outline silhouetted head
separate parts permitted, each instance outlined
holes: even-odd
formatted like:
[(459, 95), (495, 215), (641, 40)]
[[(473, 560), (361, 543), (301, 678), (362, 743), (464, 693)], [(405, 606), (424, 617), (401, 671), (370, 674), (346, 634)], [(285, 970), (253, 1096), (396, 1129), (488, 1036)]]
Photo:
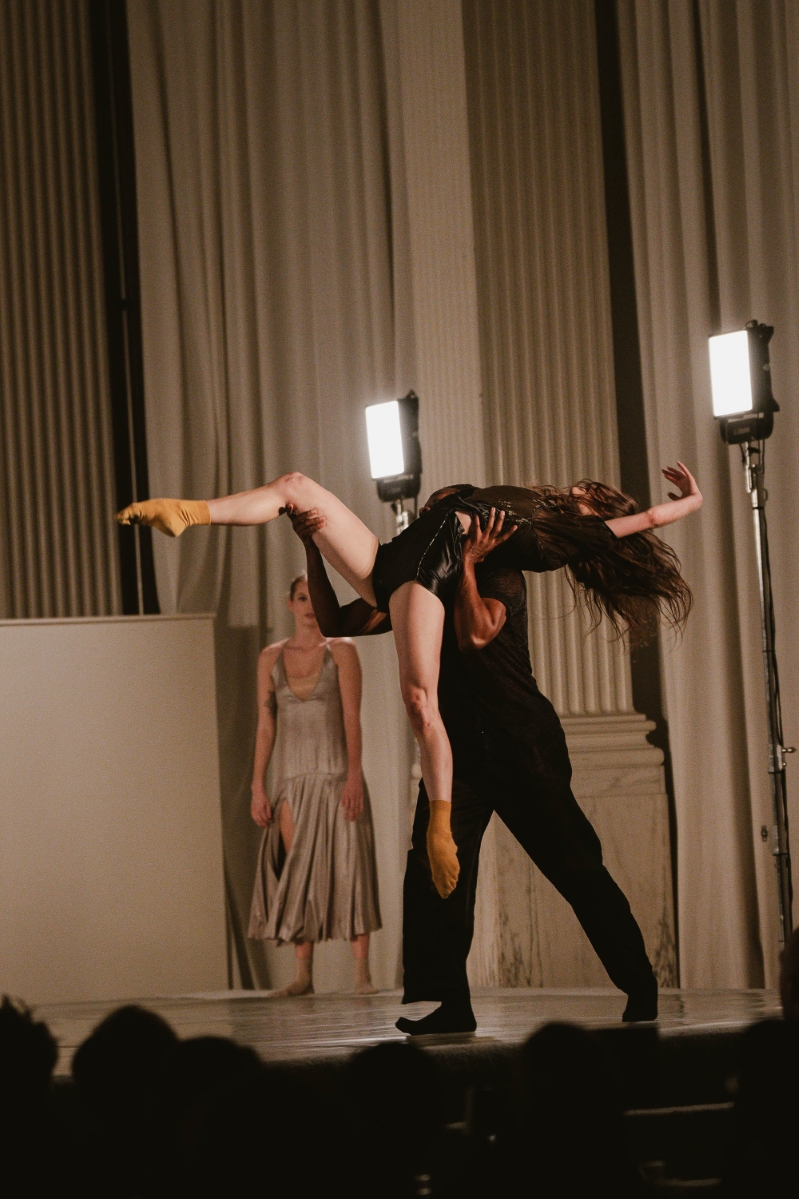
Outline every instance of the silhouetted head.
[(739, 1043), (738, 1093), (733, 1117), (725, 1193), (734, 1197), (795, 1195), (799, 1166), (796, 1147), (796, 1130), (799, 1125), (799, 1026), (792, 1021), (768, 1020), (750, 1026), (742, 1033)]
[(361, 1144), (368, 1146), (373, 1160), (386, 1177), (393, 1170), (397, 1177), (414, 1173), (423, 1168), (432, 1145), (443, 1124), (443, 1098), (438, 1069), (434, 1059), (411, 1042), (385, 1042), (360, 1052), (348, 1066), (345, 1088), (350, 1112), (359, 1132)]
[(0, 1005), (0, 1103), (4, 1109), (12, 1109), (46, 1101), (58, 1055), (58, 1046), (46, 1023), (34, 1019), (32, 1011), (22, 1003), (4, 996)]
[(529, 1175), (539, 1181), (541, 1194), (571, 1194), (569, 1187), (579, 1188), (574, 1193), (599, 1193), (602, 1187), (615, 1188), (608, 1193), (625, 1194), (635, 1177), (628, 1158), (624, 1136), (619, 1086), (615, 1066), (598, 1039), (580, 1027), (553, 1022), (531, 1036), (521, 1051), (521, 1064), (525, 1134), (533, 1149)]
[(100, 1120), (113, 1119), (117, 1105), (126, 1109), (148, 1100), (167, 1056), (177, 1043), (178, 1038), (167, 1022), (155, 1013), (136, 1005), (128, 1005), (116, 1010), (104, 1019), (78, 1049), (73, 1059), (72, 1073), (84, 1106)]

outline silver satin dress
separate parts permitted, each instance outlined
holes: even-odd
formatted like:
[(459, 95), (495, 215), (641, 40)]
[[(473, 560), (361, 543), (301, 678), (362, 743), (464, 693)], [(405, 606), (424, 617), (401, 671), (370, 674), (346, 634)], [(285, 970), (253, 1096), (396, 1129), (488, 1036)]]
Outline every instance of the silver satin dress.
[[(340, 802), (347, 774), (347, 753), (337, 666), (328, 648), (315, 687), (308, 700), (299, 699), (288, 685), (282, 651), (272, 671), (277, 711), (277, 738), (273, 759), (273, 822), (265, 831), (261, 842), (249, 926), (249, 937), (280, 942), (347, 940), (381, 928), (371, 811), (367, 787), (364, 780), (364, 810), (355, 821), (347, 820)], [(290, 852), (284, 853), (279, 827), (281, 805), (288, 803), (296, 832)]]

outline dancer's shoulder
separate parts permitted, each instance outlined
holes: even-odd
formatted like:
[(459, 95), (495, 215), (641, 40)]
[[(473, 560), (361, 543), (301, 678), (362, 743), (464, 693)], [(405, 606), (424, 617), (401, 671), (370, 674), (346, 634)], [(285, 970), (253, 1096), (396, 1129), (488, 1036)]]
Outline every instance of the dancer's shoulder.
[(333, 657), (336, 661), (358, 658), (358, 652), (354, 639), (350, 637), (332, 637), (327, 639), (327, 645)]
[(271, 670), (274, 665), (277, 661), (287, 642), (288, 637), (264, 647), (261, 651), (259, 657), (259, 667)]

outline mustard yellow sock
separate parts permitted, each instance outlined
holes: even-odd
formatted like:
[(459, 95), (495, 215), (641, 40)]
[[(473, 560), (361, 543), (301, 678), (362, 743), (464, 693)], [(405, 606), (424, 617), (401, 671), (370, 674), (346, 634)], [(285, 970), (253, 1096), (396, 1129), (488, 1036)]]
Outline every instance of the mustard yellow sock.
[(459, 865), (457, 855), (457, 847), (452, 836), (451, 827), (451, 803), (444, 801), (434, 800), (429, 803), (430, 813), (426, 842), (433, 881), (437, 891), (442, 898), (447, 898), (455, 888), (459, 875)]
[(114, 515), (116, 522), (123, 525), (142, 524), (154, 527), (168, 536), (177, 537), (189, 527), (196, 525), (210, 525), (211, 521), (208, 503), (204, 500), (190, 500), (159, 498), (133, 503)]

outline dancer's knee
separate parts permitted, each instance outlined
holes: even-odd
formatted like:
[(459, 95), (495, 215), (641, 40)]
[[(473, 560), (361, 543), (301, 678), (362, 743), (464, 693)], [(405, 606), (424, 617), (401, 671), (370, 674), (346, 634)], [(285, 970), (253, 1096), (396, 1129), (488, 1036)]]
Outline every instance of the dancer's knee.
[(299, 510), (305, 510), (309, 497), (309, 493), (314, 486), (313, 480), (301, 473), (296, 471), (287, 473), (278, 480), (285, 502), (294, 506)]
[(415, 735), (424, 737), (435, 725), (438, 714), (437, 706), (430, 694), (425, 688), (417, 685), (403, 686), (403, 698), (411, 726)]

